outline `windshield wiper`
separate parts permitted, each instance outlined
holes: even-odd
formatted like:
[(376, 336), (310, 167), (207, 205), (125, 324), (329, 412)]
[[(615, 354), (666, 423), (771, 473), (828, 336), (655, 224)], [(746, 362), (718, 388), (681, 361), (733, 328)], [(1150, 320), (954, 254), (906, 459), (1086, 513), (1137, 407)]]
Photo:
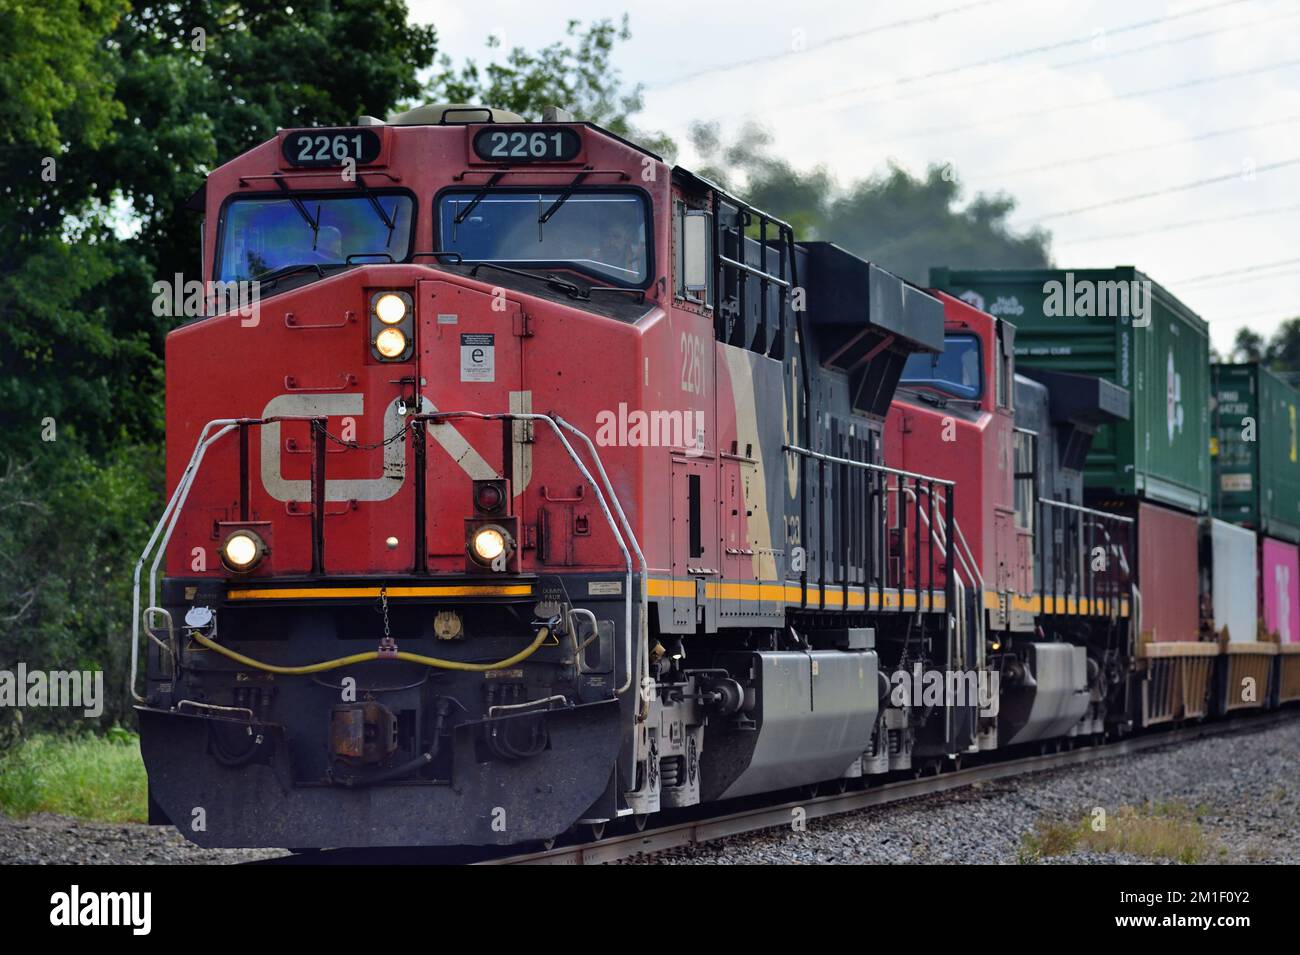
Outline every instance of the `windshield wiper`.
[(497, 270), (538, 281), (542, 281), (552, 288), (565, 293), (572, 298), (585, 300), (590, 297), (577, 285), (550, 273), (543, 275), (514, 268), (487, 261), (476, 263), (469, 271), (470, 277), (476, 277), (479, 269), (486, 266)]
[(492, 175), (464, 209), (456, 215), (453, 222), (458, 225), (464, 222), (469, 215), (486, 196), (491, 189), (496, 185), (505, 174), (505, 171), (498, 171)]
[(544, 225), (572, 195), (577, 186), (581, 184), (588, 175), (588, 170), (580, 171), (551, 206), (546, 209), (539, 217), (537, 221), (539, 225)]
[(390, 246), (395, 229), (396, 223), (383, 208), (372, 190), (366, 185), (362, 176), (358, 175), (356, 179), (358, 188), (364, 195), (380, 220), (387, 229), (388, 237), (385, 244), (386, 248)]
[[(314, 269), (320, 278), (326, 277), (321, 264), (315, 263), (296, 263), (280, 267), (257, 277), (256, 281), (263, 284), (274, 284), (283, 278), (303, 270)], [(331, 267), (339, 265), (335, 262)]]
[(313, 219), (300, 198), (293, 194), (288, 185), (283, 178), (277, 177), (276, 181), (281, 190), (287, 195), (291, 203), (311, 229), (313, 233), (313, 242), (312, 249), (315, 250), (317, 244), (319, 231), (320, 207), (317, 203), (317, 216)]

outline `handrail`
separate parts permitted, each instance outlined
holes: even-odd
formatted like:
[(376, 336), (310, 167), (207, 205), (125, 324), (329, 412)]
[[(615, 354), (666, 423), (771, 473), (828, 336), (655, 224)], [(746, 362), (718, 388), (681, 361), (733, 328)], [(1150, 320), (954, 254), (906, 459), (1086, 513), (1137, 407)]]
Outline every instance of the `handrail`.
[(955, 487), (955, 481), (881, 465), (834, 456), (793, 445), (783, 445), (783, 450), (818, 460), (855, 467), (862, 469), (900, 476), (916, 480), (921, 480), (945, 487)]
[(1135, 522), (1134, 518), (1070, 503), (1041, 497), (1037, 499), (1040, 504), (1081, 513), (1102, 518), (1109, 521), (1115, 521), (1120, 523), (1131, 524)]
[[(1136, 523), (1134, 518), (1066, 502), (1039, 497), (1035, 499), (1040, 509), (1050, 508), (1063, 513), (1065, 523), (1060, 550), (1053, 547), (1049, 568), (1048, 553), (1049, 541), (1041, 532), (1035, 555), (1040, 564), (1041, 588), (1045, 594), (1048, 588), (1047, 573), (1052, 572), (1051, 592), (1054, 599), (1057, 594), (1057, 583), (1062, 577), (1062, 561), (1065, 563), (1065, 596), (1085, 596), (1082, 591), (1086, 583), (1086, 597), (1090, 602), (1101, 597), (1114, 614), (1119, 611), (1125, 587), (1132, 582), (1132, 569), (1125, 546), (1118, 546), (1111, 529), (1130, 528)], [(1089, 552), (1098, 541), (1096, 535), (1099, 531), (1107, 554), (1118, 549), (1117, 573), (1111, 574), (1105, 568), (1100, 575), (1088, 565), (1085, 573), (1084, 564), (1090, 560)], [(1068, 515), (1079, 515), (1078, 521), (1072, 521)], [(1087, 542), (1083, 540), (1087, 528)]]
[[(437, 423), (453, 418), (543, 421), (549, 426), (583, 477), (592, 488), (624, 560), (626, 572), (625, 603), (625, 680), (615, 693), (621, 697), (632, 685), (635, 672), (641, 669), (640, 639), (636, 648), (637, 666), (633, 665), (632, 618), (632, 556), (619, 525), (627, 534), (640, 566), (642, 602), (645, 598), (647, 567), (646, 561), (593, 443), (586, 434), (557, 416), (523, 413), (462, 412), (434, 412), (411, 415), (410, 420)], [(225, 418), (209, 421), (200, 431), (194, 450), (136, 564), (133, 577), (132, 640), (129, 688), (132, 698), (138, 703), (147, 703), (146, 698), (138, 692), (141, 613), (141, 578), (145, 562), (153, 555), (149, 573), (149, 603), (143, 615), (156, 611), (158, 571), (208, 449), (231, 431), (278, 422), (297, 420), (317, 422), (318, 416), (273, 416), (265, 418)], [(561, 430), (557, 421), (586, 444), (601, 476), (602, 489)], [(324, 497), (325, 478), (322, 469), (313, 468), (311, 497), (314, 502)], [(324, 543), (314, 534), (313, 553), (318, 556)], [(315, 572), (323, 574), (323, 567), (314, 559)], [(616, 523), (609, 501), (619, 516)], [(396, 440), (400, 432), (384, 439)], [(241, 499), (248, 490), (241, 486)]]
[[(632, 603), (632, 561), (629, 549), (614, 519), (603, 492), (568, 440), (563, 435), (555, 419), (551, 415), (517, 412), (488, 413), (464, 411), (439, 411), (412, 415), (413, 420), (425, 420), (435, 424), (456, 418), (468, 418), (478, 420), (517, 420), (545, 422), (553, 431), (588, 484), (592, 487), (603, 514), (623, 555), (626, 569), (625, 608), (625, 662), (628, 671), (624, 684), (615, 691), (620, 697), (632, 684), (632, 643), (631, 639)], [(645, 566), (644, 557), (632, 536), (634, 548), (644, 571)], [(607, 486), (609, 481), (593, 448), (593, 454)], [(630, 526), (622, 514), (621, 505), (617, 505), (624, 525), (631, 536)], [(586, 436), (570, 425), (567, 429), (583, 437), (590, 444)], [(611, 497), (617, 500), (610, 486)]]

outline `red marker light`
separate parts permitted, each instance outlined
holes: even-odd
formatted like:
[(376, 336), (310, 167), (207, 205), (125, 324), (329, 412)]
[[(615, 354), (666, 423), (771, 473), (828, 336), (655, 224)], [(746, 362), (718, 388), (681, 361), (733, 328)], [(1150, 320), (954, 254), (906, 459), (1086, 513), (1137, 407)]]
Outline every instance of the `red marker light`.
[(476, 504), (479, 511), (490, 512), (497, 510), (501, 506), (503, 499), (502, 491), (498, 486), (491, 484), (482, 484), (476, 489)]

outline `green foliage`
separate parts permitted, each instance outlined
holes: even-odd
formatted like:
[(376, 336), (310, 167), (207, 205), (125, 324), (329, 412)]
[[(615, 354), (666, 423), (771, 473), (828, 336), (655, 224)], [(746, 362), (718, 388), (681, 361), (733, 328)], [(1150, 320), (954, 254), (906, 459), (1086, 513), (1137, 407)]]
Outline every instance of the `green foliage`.
[(90, 143), (102, 142), (110, 123), (123, 115), (121, 104), (113, 100), (113, 83), (106, 70), (110, 58), (100, 43), (128, 6), (125, 0), (0, 0), (0, 98), (0, 145), (30, 144), (52, 153), (71, 137)]
[[(519, 46), (512, 49), (502, 63), (489, 63), (483, 66), (470, 59), (457, 69), (448, 55), (439, 57), (439, 69), (427, 88), (429, 101), (486, 105), (512, 111), (536, 121), (545, 105), (568, 109), (580, 120), (594, 123), (670, 158), (675, 152), (675, 145), (665, 134), (638, 130), (629, 119), (643, 108), (642, 86), (625, 88), (610, 60), (616, 43), (630, 39), (629, 21), (626, 13), (617, 27), (609, 18), (591, 23), (584, 32), (580, 20), (569, 20), (565, 31), (570, 42), (558, 41), (533, 53)], [(490, 36), (487, 46), (492, 49), (499, 47), (499, 39)]]
[(7, 437), (4, 453), (26, 461), (42, 442), (43, 423), (52, 418), (62, 438), (80, 437), (91, 450), (102, 451), (123, 440), (155, 440), (161, 429), (162, 380), (160, 356), (164, 327), (150, 312), (149, 266), (141, 251), (100, 232), (63, 241), (54, 236), (26, 241), (13, 269), (0, 271), (0, 427)]
[(1234, 361), (1258, 361), (1287, 378), (1294, 384), (1300, 383), (1300, 316), (1283, 322), (1268, 340), (1254, 330), (1244, 327), (1238, 330), (1230, 358)]
[(847, 189), (838, 189), (832, 176), (823, 166), (804, 173), (769, 153), (771, 137), (762, 127), (747, 123), (729, 144), (723, 141), (716, 124), (696, 123), (691, 130), (692, 143), (706, 161), (702, 174), (742, 193), (754, 205), (791, 223), (799, 237), (827, 239), (915, 282), (926, 285), (931, 265), (948, 265), (961, 268), (1036, 267), (1050, 265), (1049, 234), (1039, 229), (1020, 236), (1011, 231), (1006, 221), (1016, 205), (1010, 197), (979, 195), (962, 208), (960, 186), (939, 166), (932, 166), (921, 179), (891, 163), (886, 172), (853, 182)]
[[(404, 0), (301, 0), (290, 7), (267, 0), (179, 0), (166, 4), (104, 0), (0, 0), (0, 385), (0, 608), (0, 668), (104, 669), (108, 708), (101, 724), (130, 717), (125, 688), (132, 568), (162, 506), (163, 341), (172, 324), (151, 312), (155, 278), (194, 277), (199, 265), (198, 218), (183, 205), (215, 166), (271, 138), (279, 126), (346, 125), (365, 112), (381, 116), (424, 92), (418, 73), (436, 62), (436, 30), (409, 23)], [(505, 67), (454, 69), (449, 58), (440, 60), (441, 82), (455, 86), (455, 97), (512, 107), (533, 116), (554, 102), (621, 133), (633, 132), (628, 117), (641, 108), (640, 90), (624, 91), (610, 63), (611, 50), (628, 32), (605, 21), (535, 53), (515, 49)], [(0, 740), (82, 720), (79, 710), (0, 711)]]
[(53, 813), (92, 821), (115, 823), (147, 821), (147, 783), (137, 736), (116, 726), (100, 738), (86, 735), (69, 737), (35, 736), (0, 756), (0, 813), (19, 818), (37, 813)]
[[(162, 491), (162, 454), (159, 445), (119, 446), (98, 459), (87, 454), (71, 436), (59, 438), (22, 463), (10, 456), (0, 474), (0, 669), (11, 670), (22, 660), (30, 669), (103, 669), (107, 702), (102, 724), (129, 717), (125, 689), (128, 677), (128, 643), (123, 634), (129, 626), (132, 570), (156, 518)], [(82, 710), (42, 708), (23, 711), (24, 731), (61, 725), (83, 725)], [(0, 720), (13, 720), (19, 710), (0, 711)]]

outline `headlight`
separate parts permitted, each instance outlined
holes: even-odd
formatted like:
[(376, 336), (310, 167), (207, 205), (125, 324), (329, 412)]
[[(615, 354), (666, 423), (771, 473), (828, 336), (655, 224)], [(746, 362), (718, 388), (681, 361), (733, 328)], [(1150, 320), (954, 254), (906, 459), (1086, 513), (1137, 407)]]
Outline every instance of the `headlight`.
[(386, 293), (379, 296), (374, 305), (376, 317), (386, 325), (395, 325), (407, 316), (407, 304), (402, 297), (394, 293)]
[(374, 347), (383, 358), (392, 359), (399, 357), (406, 351), (407, 343), (406, 337), (399, 329), (389, 327), (379, 332), (374, 341)]
[(240, 530), (231, 534), (222, 545), (221, 556), (223, 561), (229, 569), (238, 572), (244, 572), (253, 568), (262, 558), (266, 550), (265, 545), (259, 536), (252, 531)]
[(505, 535), (501, 529), (494, 527), (484, 527), (477, 531), (473, 536), (471, 545), (474, 557), (481, 562), (489, 564), (498, 558), (505, 552), (507, 544)]

